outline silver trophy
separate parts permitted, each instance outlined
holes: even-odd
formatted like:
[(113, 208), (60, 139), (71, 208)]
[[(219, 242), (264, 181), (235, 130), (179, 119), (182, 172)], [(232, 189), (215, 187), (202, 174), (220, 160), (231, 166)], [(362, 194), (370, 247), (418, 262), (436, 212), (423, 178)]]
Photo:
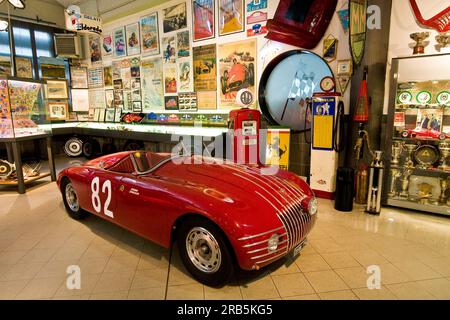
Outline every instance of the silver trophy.
[(407, 153), (407, 157), (405, 161), (405, 166), (409, 168), (414, 168), (413, 155), (414, 151), (415, 152), (418, 147), (416, 144), (405, 144), (404, 147), (406, 149)]
[(448, 179), (446, 178), (440, 178), (439, 181), (440, 179), (441, 194), (439, 199), (439, 203), (443, 205), (447, 204), (447, 199), (446, 192), (448, 188)]
[(392, 149), (392, 159), (391, 164), (393, 167), (397, 167), (400, 163), (400, 159), (403, 151), (403, 143), (397, 142), (393, 144)]
[(450, 147), (448, 143), (446, 142), (442, 142), (439, 144), (439, 148), (441, 155), (439, 169), (442, 170), (446, 171), (449, 170), (449, 167), (446, 162), (447, 162), (447, 159), (450, 154)]

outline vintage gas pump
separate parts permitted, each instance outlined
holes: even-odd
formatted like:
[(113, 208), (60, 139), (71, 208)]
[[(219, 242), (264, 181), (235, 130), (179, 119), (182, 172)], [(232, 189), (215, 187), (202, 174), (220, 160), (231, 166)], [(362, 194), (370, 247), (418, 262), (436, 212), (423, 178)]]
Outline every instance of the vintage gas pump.
[(339, 160), (340, 144), (341, 119), (344, 114), (344, 104), (340, 99), (341, 93), (327, 92), (329, 93), (318, 93), (313, 95), (312, 102), (312, 140), (311, 163), (311, 175), (310, 184), (317, 197), (328, 199), (334, 199), (336, 188), (336, 174)]
[(253, 164), (257, 165), (261, 163), (260, 161), (259, 148), (260, 142), (259, 137), (261, 122), (261, 114), (258, 110), (243, 108), (243, 109), (231, 111), (229, 117), (229, 132), (231, 143), (231, 148), (229, 148), (228, 159), (238, 164)]

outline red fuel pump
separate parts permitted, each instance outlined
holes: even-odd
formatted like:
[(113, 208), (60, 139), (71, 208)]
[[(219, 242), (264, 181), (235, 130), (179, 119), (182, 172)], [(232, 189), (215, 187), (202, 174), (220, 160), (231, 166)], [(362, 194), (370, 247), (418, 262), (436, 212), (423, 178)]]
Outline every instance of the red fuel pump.
[(260, 144), (259, 136), (261, 123), (261, 113), (257, 110), (243, 108), (243, 109), (231, 111), (229, 117), (229, 130), (231, 138), (231, 154), (228, 158), (234, 162), (240, 164), (260, 164), (259, 148)]

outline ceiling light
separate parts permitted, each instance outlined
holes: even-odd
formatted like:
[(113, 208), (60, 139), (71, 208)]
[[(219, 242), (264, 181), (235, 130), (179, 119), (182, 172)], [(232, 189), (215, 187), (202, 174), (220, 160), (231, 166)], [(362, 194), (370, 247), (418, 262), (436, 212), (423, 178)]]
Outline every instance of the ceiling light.
[[(9, 3), (16, 8), (20, 9), (24, 9), (25, 8), (25, 4), (23, 0), (8, 0)], [(4, 2), (4, 0), (0, 0), (0, 4)]]
[(0, 32), (6, 31), (8, 29), (9, 23), (5, 20), (0, 20)]

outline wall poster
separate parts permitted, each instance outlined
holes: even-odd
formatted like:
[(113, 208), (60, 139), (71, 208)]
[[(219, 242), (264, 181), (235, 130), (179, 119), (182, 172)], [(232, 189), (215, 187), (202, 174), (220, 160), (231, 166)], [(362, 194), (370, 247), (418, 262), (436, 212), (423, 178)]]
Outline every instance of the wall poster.
[(16, 57), (15, 59), (16, 69), (17, 73), (16, 74), (17, 77), (26, 78), (33, 78), (32, 60), (30, 58), (20, 57)]
[(177, 35), (177, 54), (178, 58), (189, 57), (190, 55), (190, 37), (189, 32), (187, 29), (186, 31), (178, 32)]
[(165, 94), (170, 94), (177, 93), (177, 69), (176, 65), (164, 65), (164, 71), (163, 69), (164, 78), (164, 82)]
[(111, 33), (107, 33), (102, 36), (102, 47), (101, 54), (102, 52), (102, 57), (107, 57), (112, 56), (113, 52), (113, 37)]
[(215, 15), (214, 0), (193, 0), (192, 16), (193, 34), (193, 42), (203, 40), (210, 39), (215, 37)]
[(103, 87), (104, 83), (103, 78), (103, 68), (104, 67), (100, 66), (99, 67), (89, 68), (88, 71), (88, 87), (91, 88), (99, 88)]
[(143, 108), (143, 113), (149, 113), (153, 110), (160, 110), (164, 107), (164, 102), (163, 73), (162, 62), (161, 58), (151, 58), (153, 59), (141, 60), (141, 81)]
[(178, 87), (179, 85), (178, 91), (181, 92), (192, 92), (193, 90), (192, 69), (191, 60), (188, 58), (178, 59)]
[(238, 107), (236, 100), (237, 93), (242, 89), (248, 90), (252, 93), (254, 100), (252, 106), (254, 106), (256, 101), (256, 84), (255, 86), (256, 79), (255, 75), (256, 71), (256, 40), (247, 40), (243, 41), (223, 44), (219, 45), (218, 53), (219, 57), (220, 90), (219, 99), (219, 106), (225, 108)]
[(177, 110), (179, 109), (178, 104), (178, 96), (166, 96), (165, 99), (165, 110), (169, 110), (174, 111), (172, 110)]
[(163, 27), (164, 33), (166, 33), (182, 29), (187, 27), (187, 20), (186, 5), (186, 1), (176, 5), (165, 9), (163, 9)]
[(89, 90), (89, 107), (92, 108), (106, 108), (105, 99), (105, 95), (104, 90)]
[(71, 80), (71, 87), (75, 89), (84, 89), (88, 88), (88, 72), (86, 67), (72, 67), (70, 68)]
[(168, 37), (163, 37), (162, 41), (163, 53), (164, 63), (175, 63), (176, 59), (176, 41), (175, 36), (170, 36)]
[(90, 35), (89, 38), (89, 54), (91, 63), (95, 63), (100, 62), (102, 61), (101, 50), (101, 38), (98, 36), (94, 36)]
[(113, 85), (113, 74), (112, 67), (110, 64), (109, 66), (105, 66), (103, 67), (104, 79), (104, 86), (107, 87), (112, 87)]
[(200, 91), (202, 92), (197, 92), (197, 105), (199, 110), (212, 110), (217, 109), (217, 99), (216, 92), (214, 91)]
[(109, 108), (114, 107), (114, 90), (105, 90), (105, 97), (106, 107)]
[(118, 57), (127, 56), (125, 38), (126, 40), (125, 33), (125, 29), (126, 28), (122, 27), (120, 28), (115, 30), (114, 33), (114, 56)]
[(134, 24), (127, 25), (126, 28), (127, 50), (128, 55), (137, 55), (141, 53), (140, 36), (139, 27), (139, 23), (132, 23)]
[(143, 55), (154, 55), (160, 53), (159, 44), (159, 36), (158, 19), (158, 15), (155, 11), (155, 13), (151, 14), (140, 19), (141, 41), (141, 50)]
[(201, 46), (193, 48), (194, 81), (194, 91), (216, 91), (217, 87), (216, 76), (217, 72), (216, 49), (216, 44), (210, 44), (212, 45)]
[(221, 36), (225, 35), (244, 31), (244, 0), (219, 0), (219, 35)]

